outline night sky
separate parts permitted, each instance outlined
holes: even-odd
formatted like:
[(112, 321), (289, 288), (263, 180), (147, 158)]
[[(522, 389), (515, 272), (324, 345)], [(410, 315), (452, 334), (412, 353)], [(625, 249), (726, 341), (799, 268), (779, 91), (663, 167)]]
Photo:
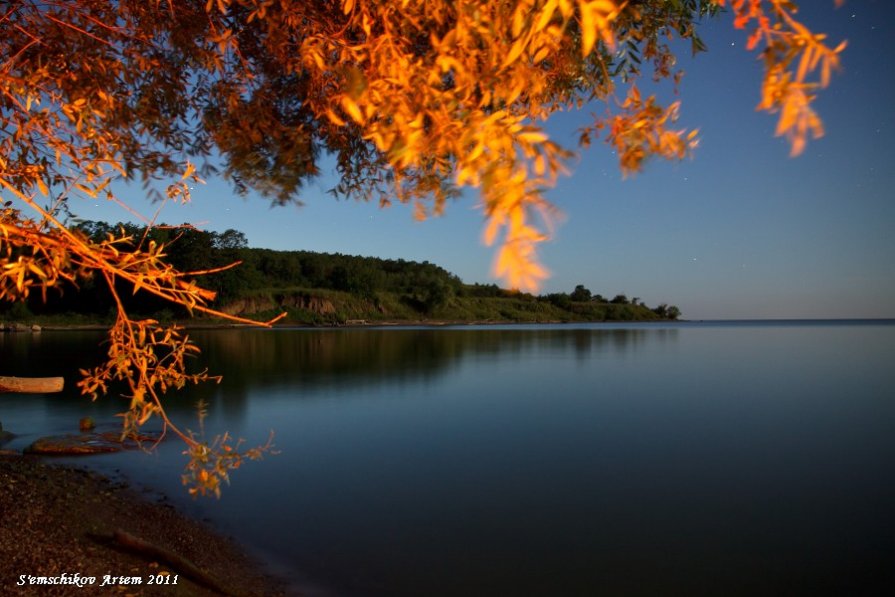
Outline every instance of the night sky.
[[(699, 128), (701, 142), (692, 161), (648, 163), (643, 173), (623, 179), (611, 149), (598, 140), (572, 164), (572, 173), (547, 194), (564, 214), (552, 241), (542, 246), (542, 260), (552, 273), (543, 292), (571, 291), (577, 283), (606, 296), (624, 293), (653, 305), (663, 302), (678, 305), (687, 319), (895, 317), (895, 73), (895, 3), (887, 0), (850, 0), (836, 10), (833, 0), (801, 0), (801, 20), (814, 30), (829, 33), (831, 45), (847, 39), (842, 68), (814, 105), (826, 127), (826, 137), (809, 143), (802, 156), (790, 159), (788, 142), (773, 135), (778, 117), (754, 111), (759, 99), (761, 67), (756, 53), (745, 50), (747, 32), (734, 30), (729, 14), (705, 23), (699, 30), (710, 51), (693, 58), (685, 50), (677, 63), (687, 72), (680, 87), (681, 127)], [(500, 282), (489, 275), (495, 250), (481, 245), (483, 221), (474, 189), (449, 207), (443, 217), (415, 223), (410, 207), (398, 205), (382, 211), (377, 205), (333, 200), (325, 191), (335, 185), (330, 164), (323, 163), (324, 177), (306, 187), (302, 207), (271, 208), (260, 197), (237, 198), (223, 180), (211, 180), (194, 190), (191, 205), (167, 205), (158, 220), (173, 223), (188, 222), (210, 230), (237, 229), (245, 233), (251, 246), (287, 250), (296, 249), (432, 261), (470, 282)], [(547, 128), (556, 139), (573, 148), (576, 129), (604, 107), (596, 105), (579, 113), (558, 114)], [(116, 221), (133, 219), (117, 207), (74, 201), (72, 210), (83, 218)], [(120, 197), (150, 216), (155, 208), (142, 201), (139, 186), (118, 188)], [(674, 99), (663, 86), (663, 98)]]

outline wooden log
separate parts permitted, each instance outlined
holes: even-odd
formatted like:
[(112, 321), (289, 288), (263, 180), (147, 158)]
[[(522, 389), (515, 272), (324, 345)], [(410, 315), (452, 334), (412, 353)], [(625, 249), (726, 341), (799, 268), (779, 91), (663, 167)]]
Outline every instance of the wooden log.
[(0, 393), (6, 392), (23, 393), (53, 393), (62, 391), (64, 384), (64, 378), (60, 377), (30, 378), (0, 376)]
[(189, 560), (171, 551), (146, 541), (117, 528), (112, 537), (118, 545), (153, 560), (165, 562), (176, 571), (189, 577), (198, 584), (202, 585), (226, 596), (236, 595), (222, 585), (219, 581), (201, 569)]

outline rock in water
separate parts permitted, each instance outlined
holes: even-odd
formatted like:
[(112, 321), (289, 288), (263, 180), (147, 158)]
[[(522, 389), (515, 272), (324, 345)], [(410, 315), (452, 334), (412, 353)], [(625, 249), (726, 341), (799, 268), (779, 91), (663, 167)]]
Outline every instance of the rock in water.
[(38, 439), (23, 451), (29, 454), (52, 455), (83, 455), (101, 453), (117, 452), (126, 449), (135, 449), (140, 447), (144, 444), (151, 444), (159, 440), (160, 434), (142, 434), (136, 438), (126, 438), (123, 442), (117, 432), (104, 432), (102, 433), (88, 433), (73, 435), (50, 436)]

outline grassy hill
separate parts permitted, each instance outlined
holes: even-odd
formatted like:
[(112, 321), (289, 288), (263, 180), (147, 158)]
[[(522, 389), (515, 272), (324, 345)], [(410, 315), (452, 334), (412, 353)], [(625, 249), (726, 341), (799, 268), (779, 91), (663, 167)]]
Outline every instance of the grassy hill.
[[(168, 261), (180, 271), (198, 271), (218, 268), (239, 261), (240, 266), (200, 278), (198, 284), (218, 293), (213, 307), (226, 313), (264, 319), (286, 311), (284, 323), (316, 325), (389, 322), (526, 322), (629, 321), (676, 319), (680, 310), (664, 304), (651, 309), (638, 300), (618, 294), (610, 300), (579, 285), (571, 292), (538, 296), (501, 289), (493, 284), (466, 284), (455, 275), (432, 263), (299, 251), (278, 251), (248, 247), (244, 235), (232, 229), (221, 233), (161, 226), (146, 230), (131, 224), (110, 225), (102, 222), (85, 222), (80, 227), (86, 235), (95, 239), (124, 234), (144, 242), (154, 241), (165, 247)], [(0, 321), (101, 322), (112, 317), (114, 303), (110, 291), (96, 280), (88, 279), (58, 294), (50, 293), (46, 302), (35, 296), (26, 304), (0, 304)], [(144, 292), (133, 295), (129, 288), (121, 288), (119, 294), (127, 300), (130, 313), (166, 320), (188, 318), (188, 313)]]
[(283, 323), (318, 325), (327, 325), (351, 323), (416, 322), (527, 322), (531, 323), (605, 321), (642, 321), (666, 319), (644, 305), (614, 304), (603, 302), (570, 302), (567, 308), (561, 308), (546, 298), (509, 292), (504, 296), (452, 296), (442, 304), (429, 309), (421, 308), (405, 297), (391, 292), (382, 291), (371, 297), (359, 296), (350, 292), (316, 288), (285, 288), (259, 290), (221, 306), (222, 310), (228, 313), (262, 318), (274, 316), (284, 311), (288, 314)]

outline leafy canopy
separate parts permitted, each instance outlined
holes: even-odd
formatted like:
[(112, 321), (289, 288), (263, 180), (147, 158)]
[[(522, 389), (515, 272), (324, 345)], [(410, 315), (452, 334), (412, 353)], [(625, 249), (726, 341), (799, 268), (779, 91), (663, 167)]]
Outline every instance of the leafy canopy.
[[(683, 39), (695, 53), (706, 48), (696, 32), (700, 21), (725, 10), (733, 13), (735, 27), (749, 31), (748, 48), (761, 50), (765, 69), (758, 108), (778, 114), (777, 134), (788, 137), (795, 155), (824, 129), (810, 105), (818, 89), (827, 85), (844, 44), (833, 48), (797, 20), (797, 7), (789, 0), (187, 0), (41, 0), (17, 0), (0, 6), (0, 187), (7, 202), (0, 212), (0, 298), (14, 301), (98, 275), (114, 289), (117, 281), (215, 316), (213, 294), (196, 283), (204, 272), (181, 272), (166, 264), (166, 246), (113, 234), (103, 241), (90, 240), (72, 226), (72, 197), (103, 197), (126, 206), (108, 186), (115, 177), (172, 182), (162, 200), (187, 201), (190, 183), (221, 168), (238, 191), (254, 190), (279, 203), (300, 200), (302, 185), (318, 174), (321, 157), (334, 155), (340, 179), (333, 191), (342, 196), (412, 203), (417, 217), (439, 214), (464, 185), (479, 189), (485, 220), (484, 242), (499, 244), (494, 272), (516, 288), (532, 290), (548, 275), (537, 259), (537, 245), (548, 238), (553, 210), (543, 194), (565, 170), (572, 151), (550, 139), (543, 126), (552, 114), (601, 102), (606, 109), (581, 131), (582, 146), (601, 136), (617, 153), (623, 172), (637, 172), (651, 156), (681, 159), (697, 145), (696, 132), (677, 128), (678, 102), (665, 106), (641, 93), (636, 83), (642, 75), (679, 82), (673, 49)], [(119, 300), (117, 321), (110, 336), (109, 362), (84, 378), (85, 392), (103, 391), (105, 381), (116, 377), (129, 383), (132, 400), (125, 421), (129, 429), (164, 411), (156, 392), (204, 377), (183, 375), (182, 357), (191, 351), (188, 338), (153, 321), (132, 321)]]

